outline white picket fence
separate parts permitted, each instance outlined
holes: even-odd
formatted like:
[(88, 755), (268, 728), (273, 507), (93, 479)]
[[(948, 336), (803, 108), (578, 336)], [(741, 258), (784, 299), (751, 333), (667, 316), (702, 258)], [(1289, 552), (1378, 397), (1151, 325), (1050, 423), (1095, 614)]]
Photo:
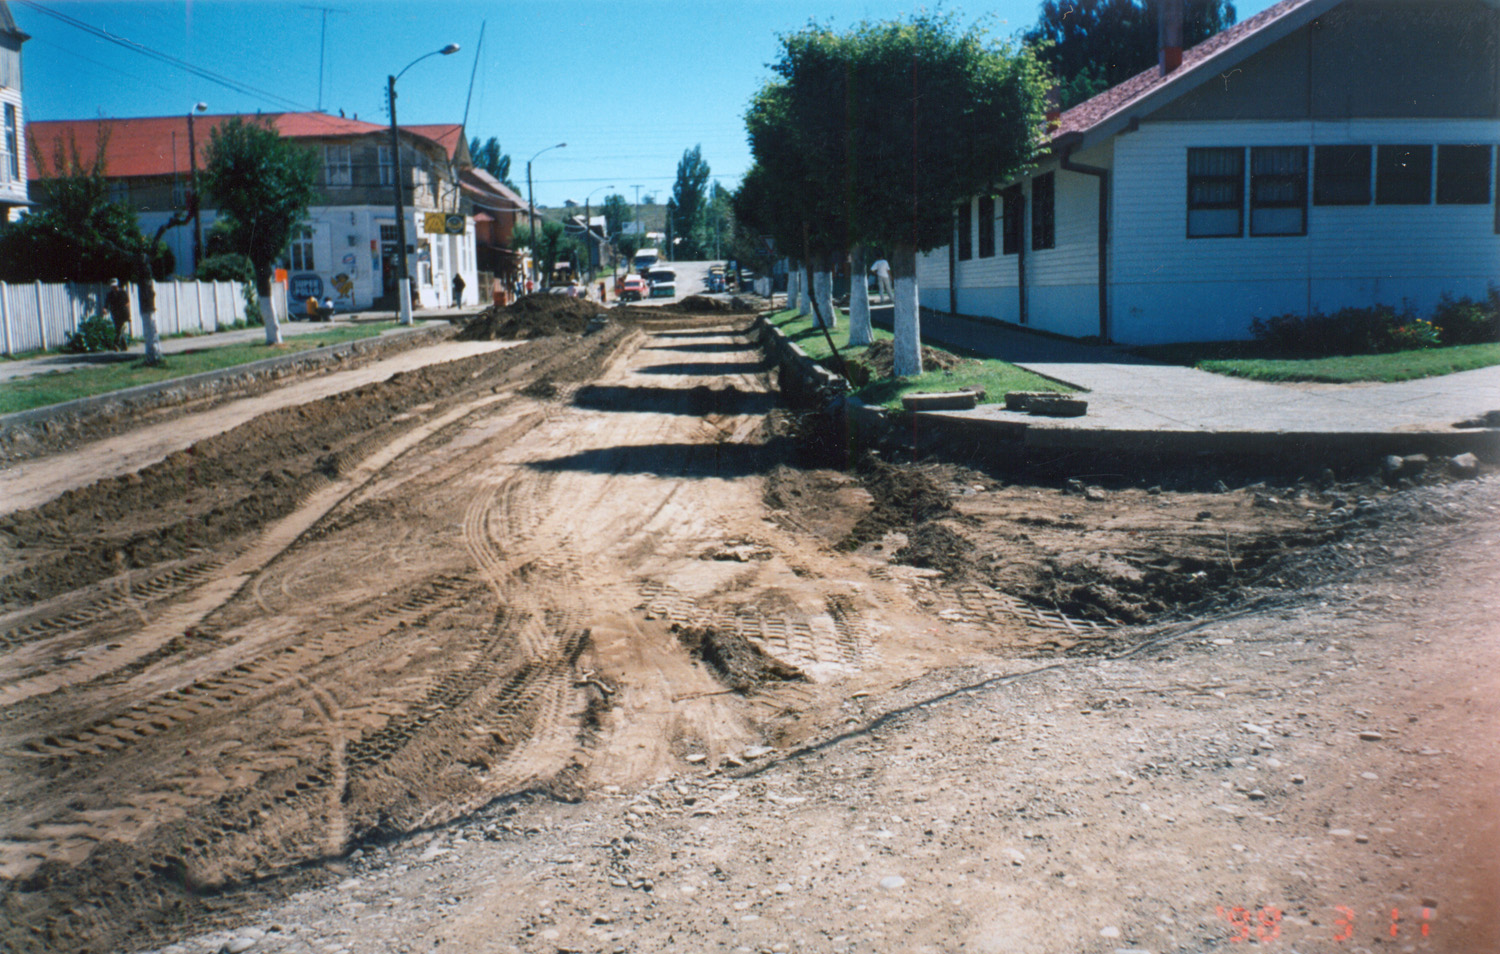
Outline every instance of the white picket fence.
[[(3, 328), (3, 354), (10, 355), (59, 347), (85, 317), (105, 311), (103, 304), (108, 285), (98, 284), (0, 283), (0, 324)], [(245, 302), (241, 282), (156, 282), (156, 321), (159, 334), (164, 336), (188, 332), (213, 332), (245, 317)], [(137, 289), (133, 284), (127, 286), (131, 299), (131, 335), (139, 339), (143, 334)]]

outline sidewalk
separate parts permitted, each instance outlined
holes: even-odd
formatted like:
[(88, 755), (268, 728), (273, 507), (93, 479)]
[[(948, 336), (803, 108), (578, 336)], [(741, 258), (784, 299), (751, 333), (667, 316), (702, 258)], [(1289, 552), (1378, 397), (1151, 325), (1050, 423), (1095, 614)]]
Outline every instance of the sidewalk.
[[(89, 354), (67, 354), (45, 353), (30, 357), (0, 361), (0, 383), (49, 373), (74, 371), (102, 365), (140, 360), (144, 354), (144, 342), (136, 339), (126, 351)], [(265, 342), (264, 327), (255, 326), (210, 334), (168, 338), (161, 341), (162, 354), (168, 355), (240, 344)], [(356, 327), (381, 321), (395, 320), (395, 313), (357, 312), (357, 320), (336, 316), (331, 322), (283, 322), (280, 327), (283, 339), (341, 328)], [(480, 308), (475, 306), (460, 308), (425, 308), (414, 312), (414, 328), (420, 328), (425, 321), (444, 321), (453, 316), (475, 314)], [(382, 336), (411, 333), (411, 329), (397, 327), (382, 331)]]
[[(969, 412), (937, 412), (947, 417), (1015, 423), (1027, 429), (1027, 443), (1061, 446), (1088, 442), (1129, 448), (1134, 441), (1192, 446), (1191, 435), (1222, 435), (1225, 442), (1196, 441), (1197, 446), (1238, 442), (1248, 447), (1276, 440), (1289, 444), (1332, 442), (1353, 447), (1366, 440), (1393, 448), (1421, 448), (1442, 452), (1458, 446), (1493, 445), (1497, 432), (1455, 428), (1455, 424), (1500, 408), (1500, 366), (1397, 383), (1324, 384), (1318, 383), (1277, 384), (1232, 377), (1141, 359), (1119, 347), (1091, 345), (1036, 334), (997, 323), (923, 311), (922, 336), (1007, 361), (1087, 392), (1088, 414), (1080, 418), (1037, 418), (990, 404)], [(873, 309), (875, 323), (889, 325), (889, 307)]]

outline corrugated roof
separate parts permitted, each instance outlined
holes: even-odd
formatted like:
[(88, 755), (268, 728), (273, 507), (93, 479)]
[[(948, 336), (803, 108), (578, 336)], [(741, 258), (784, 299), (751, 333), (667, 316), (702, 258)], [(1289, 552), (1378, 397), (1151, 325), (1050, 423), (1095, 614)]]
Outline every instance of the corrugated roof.
[[(52, 167), (58, 141), (68, 150), (75, 141), (80, 158), (89, 163), (95, 155), (100, 134), (107, 134), (106, 170), (110, 178), (168, 175), (189, 170), (188, 139), (188, 119), (184, 116), (28, 122), (27, 133), (42, 153), (49, 172), (55, 172)], [(353, 137), (388, 131), (389, 126), (315, 112), (295, 113), (201, 115), (194, 118), (195, 138), (201, 167), (212, 130), (234, 118), (268, 121), (283, 137), (295, 139)], [(402, 126), (403, 130), (438, 144), (449, 155), (448, 147), (423, 131), (461, 129), (457, 126)], [(41, 178), (34, 150), (27, 150), (29, 179)]]
[(1185, 90), (1197, 84), (1198, 79), (1189, 79), (1189, 74), (1223, 54), (1232, 55), (1233, 48), (1298, 10), (1320, 2), (1320, 0), (1281, 0), (1265, 10), (1210, 37), (1184, 52), (1182, 65), (1171, 73), (1163, 75), (1158, 67), (1153, 67), (1073, 107), (1062, 114), (1058, 128), (1052, 132), (1053, 139), (1086, 134), (1108, 120), (1128, 110), (1145, 98), (1175, 83), (1184, 81)]
[(451, 158), (455, 157), (463, 140), (463, 126), (459, 124), (427, 124), (421, 125), (402, 126), (400, 127), (438, 143), (444, 147), (446, 155)]
[(514, 207), (523, 210), (527, 209), (526, 202), (520, 195), (483, 169), (477, 168), (467, 168), (460, 173), (461, 184), (471, 190), (488, 192), (511, 203)]

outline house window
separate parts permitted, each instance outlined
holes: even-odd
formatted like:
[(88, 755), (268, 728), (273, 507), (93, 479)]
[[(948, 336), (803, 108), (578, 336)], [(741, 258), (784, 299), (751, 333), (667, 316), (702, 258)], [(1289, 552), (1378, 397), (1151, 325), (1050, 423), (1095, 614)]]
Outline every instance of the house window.
[(378, 146), (378, 164), (379, 186), (390, 186), (394, 183), (395, 175), (391, 149), (387, 146)]
[(1252, 236), (1298, 236), (1307, 234), (1307, 147), (1253, 147), (1251, 151), (1251, 190), (1250, 232)]
[(1314, 176), (1314, 204), (1321, 206), (1340, 206), (1369, 205), (1372, 199), (1371, 180), (1371, 147), (1367, 145), (1316, 146)]
[(1032, 248), (1036, 250), (1055, 248), (1055, 174), (1050, 172), (1032, 179)]
[(966, 201), (957, 208), (957, 256), (959, 260), (970, 260), (973, 256), (972, 219), (972, 202)]
[(382, 224), (379, 226), (380, 238), (383, 243), (389, 243), (393, 244), (397, 242), (397, 229), (395, 224)]
[(108, 191), (108, 202), (115, 204), (129, 204), (130, 193), (128, 184), (122, 181), (114, 180), (109, 182)]
[(1491, 148), (1486, 145), (1439, 145), (1437, 149), (1436, 199), (1438, 204), (1464, 204), (1487, 205), (1490, 201)]
[(1432, 199), (1432, 147), (1424, 145), (1382, 145), (1377, 148), (1376, 165), (1376, 204), (1403, 205), (1428, 205)]
[(4, 110), (6, 165), (9, 179), (13, 181), (21, 178), (19, 159), (19, 146), (17, 110), (15, 104), (6, 104)]
[(301, 228), (291, 242), (289, 250), (290, 266), (293, 271), (310, 271), (315, 269), (314, 248), (314, 231), (310, 228)]
[(1244, 154), (1243, 148), (1188, 148), (1188, 202), (1187, 237), (1240, 237), (1243, 233)]
[(1020, 253), (1023, 230), (1024, 198), (1020, 185), (1014, 185), (1003, 190), (1001, 194), (1002, 216), (1002, 255), (1012, 255)]
[(325, 145), (325, 175), (327, 186), (352, 186), (351, 146), (347, 145), (331, 145)]
[(978, 228), (979, 232), (978, 253), (980, 258), (995, 257), (995, 200), (993, 196), (985, 196), (978, 199)]

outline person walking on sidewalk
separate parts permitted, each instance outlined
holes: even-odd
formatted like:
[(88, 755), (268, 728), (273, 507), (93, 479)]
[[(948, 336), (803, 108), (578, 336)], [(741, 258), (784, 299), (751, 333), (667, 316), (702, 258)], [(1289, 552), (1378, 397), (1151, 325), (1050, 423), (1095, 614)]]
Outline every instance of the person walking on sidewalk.
[(463, 294), (466, 284), (461, 274), (455, 274), (452, 280), (453, 303), (453, 307), (462, 307), (462, 302)]
[(116, 333), (113, 347), (118, 351), (124, 351), (128, 347), (129, 337), (129, 325), (131, 317), (131, 308), (129, 295), (116, 278), (112, 278), (104, 299), (104, 303), (115, 325)]
[(876, 275), (880, 294), (888, 301), (893, 301), (893, 289), (889, 262), (884, 258), (880, 258), (871, 266), (870, 271)]

